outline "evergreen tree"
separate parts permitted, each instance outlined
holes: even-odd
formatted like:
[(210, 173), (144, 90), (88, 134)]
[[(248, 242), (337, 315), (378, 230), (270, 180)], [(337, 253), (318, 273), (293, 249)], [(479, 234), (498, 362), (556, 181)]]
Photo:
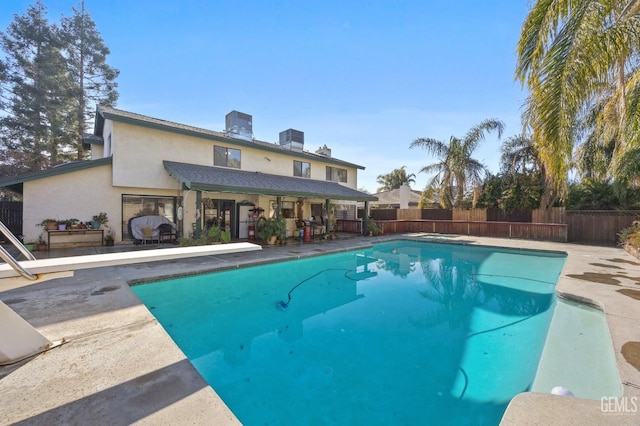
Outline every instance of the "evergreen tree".
[(65, 53), (68, 69), (75, 88), (76, 97), (73, 107), (72, 119), (76, 127), (73, 144), (77, 152), (77, 158), (81, 160), (84, 156), (82, 140), (83, 134), (93, 120), (97, 104), (115, 106), (118, 96), (116, 79), (120, 72), (106, 63), (106, 58), (110, 53), (85, 7), (85, 2), (82, 0), (78, 6), (72, 8), (73, 15), (69, 17), (63, 17), (61, 23), (61, 38), (65, 47)]
[(71, 84), (66, 71), (66, 62), (60, 51), (60, 41), (56, 35), (57, 29), (47, 21), (45, 5), (39, 0), (34, 5), (30, 6), (24, 15), (16, 15), (5, 33), (0, 33), (0, 42), (5, 55), (4, 70), (4, 92), (9, 93), (6, 110), (8, 114), (0, 119), (2, 145), (4, 154), (14, 160), (13, 164), (26, 171), (35, 171), (44, 169), (59, 162), (58, 155), (60, 148), (66, 141), (65, 135), (67, 123), (63, 114), (70, 103)]

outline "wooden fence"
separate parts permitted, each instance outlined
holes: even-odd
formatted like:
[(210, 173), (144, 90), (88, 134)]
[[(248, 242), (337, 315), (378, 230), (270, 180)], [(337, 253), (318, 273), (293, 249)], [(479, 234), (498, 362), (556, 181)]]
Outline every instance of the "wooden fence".
[[(474, 209), (470, 210), (454, 209), (449, 210), (441, 209), (379, 209), (370, 211), (375, 222), (385, 221), (386, 226), (390, 227), (387, 232), (430, 232), (453, 233), (467, 235), (518, 238), (526, 238), (546, 240), (609, 246), (618, 245), (618, 233), (640, 218), (640, 211), (628, 211), (608, 210), (604, 211), (566, 210), (562, 207), (513, 212), (508, 214), (498, 209)], [(556, 227), (542, 227), (538, 225), (558, 225), (565, 225), (564, 232)], [(450, 224), (434, 224), (434, 221), (451, 222)], [(391, 221), (398, 221), (398, 224), (391, 225)], [(426, 222), (418, 226), (419, 220)], [(512, 224), (508, 228), (505, 223)]]
[(430, 233), (463, 235), (485, 237), (509, 238), (559, 242), (567, 242), (567, 224), (540, 224), (516, 222), (485, 222), (453, 220), (449, 221), (427, 220), (409, 220), (379, 221), (375, 222), (386, 234), (422, 232)]
[(566, 219), (569, 231), (568, 234), (568, 241), (587, 244), (614, 246), (618, 244), (618, 234), (624, 229), (632, 225), (633, 221), (640, 220), (640, 211), (580, 211), (574, 210), (566, 212)]

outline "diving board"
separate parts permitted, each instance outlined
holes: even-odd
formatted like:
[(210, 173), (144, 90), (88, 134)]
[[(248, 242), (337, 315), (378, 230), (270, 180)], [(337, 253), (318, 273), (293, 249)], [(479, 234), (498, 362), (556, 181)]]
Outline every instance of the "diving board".
[[(37, 283), (56, 278), (73, 276), (76, 270), (167, 260), (173, 260), (192, 257), (227, 254), (261, 250), (262, 246), (250, 243), (232, 243), (212, 245), (169, 248), (68, 257), (28, 260), (19, 262), (19, 266), (32, 275), (36, 276), (35, 280), (27, 279), (11, 265), (7, 263), (0, 265), (0, 292)], [(51, 342), (0, 300), (0, 365), (11, 364), (55, 347), (65, 342)]]
[(24, 277), (9, 264), (0, 264), (0, 292), (56, 278), (73, 276), (75, 270), (149, 262), (178, 259), (201, 256), (217, 255), (262, 250), (260, 245), (245, 242), (236, 243), (156, 249), (66, 257), (42, 259), (19, 261), (20, 266), (32, 274), (37, 276), (37, 280), (30, 280)]

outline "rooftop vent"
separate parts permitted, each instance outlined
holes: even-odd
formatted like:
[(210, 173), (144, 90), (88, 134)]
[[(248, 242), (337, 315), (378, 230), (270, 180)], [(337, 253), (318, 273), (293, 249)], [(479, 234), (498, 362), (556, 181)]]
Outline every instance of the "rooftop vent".
[(289, 150), (293, 151), (302, 152), (304, 145), (304, 132), (292, 129), (288, 129), (279, 133), (279, 142), (282, 147)]
[(226, 123), (225, 132), (227, 136), (240, 139), (251, 141), (253, 140), (252, 122), (252, 116), (248, 114), (242, 113), (234, 110), (226, 115)]
[(328, 148), (325, 144), (317, 150), (316, 149), (316, 154), (330, 158), (331, 158), (331, 149)]

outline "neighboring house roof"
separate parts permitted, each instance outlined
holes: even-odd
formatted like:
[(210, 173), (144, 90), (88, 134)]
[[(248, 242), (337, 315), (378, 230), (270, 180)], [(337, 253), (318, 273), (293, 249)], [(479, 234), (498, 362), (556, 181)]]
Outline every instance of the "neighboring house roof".
[[(364, 170), (364, 166), (358, 165), (334, 158), (306, 151), (301, 152), (289, 150), (277, 144), (256, 140), (250, 141), (229, 137), (223, 132), (214, 131), (179, 123), (159, 119), (121, 110), (106, 106), (98, 105), (97, 110), (94, 134), (100, 136), (102, 133), (105, 119), (127, 123), (201, 138), (205, 138), (223, 142), (228, 144), (253, 148), (258, 147), (267, 151), (282, 153), (296, 157), (317, 160), (332, 164), (358, 168)], [(85, 143), (91, 141), (85, 138)]]
[(347, 187), (335, 182), (315, 180), (306, 178), (284, 176), (217, 167), (191, 164), (168, 161), (163, 161), (164, 166), (171, 176), (177, 180), (188, 189), (211, 191), (280, 196), (285, 196), (334, 199), (339, 200), (376, 201), (376, 197)]
[[(385, 191), (374, 194), (379, 200), (374, 204), (379, 205), (400, 205), (400, 189), (398, 188), (389, 191)], [(409, 191), (409, 205), (413, 205), (417, 206), (419, 203), (421, 195), (421, 192), (413, 190)]]
[(21, 194), (23, 190), (23, 183), (26, 182), (77, 171), (112, 163), (112, 158), (110, 157), (93, 160), (81, 160), (60, 164), (49, 169), (44, 170), (10, 178), (0, 179), (0, 187), (6, 187)]

